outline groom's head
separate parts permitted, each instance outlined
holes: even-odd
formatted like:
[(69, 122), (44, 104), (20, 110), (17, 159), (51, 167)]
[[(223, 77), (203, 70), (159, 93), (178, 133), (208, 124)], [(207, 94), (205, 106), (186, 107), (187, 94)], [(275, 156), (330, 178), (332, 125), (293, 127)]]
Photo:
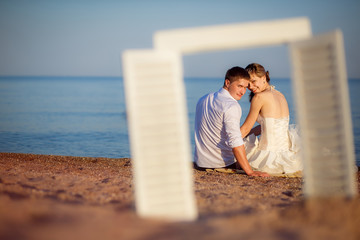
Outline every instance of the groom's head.
[(237, 66), (230, 69), (226, 72), (223, 88), (229, 91), (230, 95), (236, 100), (240, 100), (243, 95), (244, 95), (249, 84), (250, 77), (248, 72), (244, 69), (240, 67)]

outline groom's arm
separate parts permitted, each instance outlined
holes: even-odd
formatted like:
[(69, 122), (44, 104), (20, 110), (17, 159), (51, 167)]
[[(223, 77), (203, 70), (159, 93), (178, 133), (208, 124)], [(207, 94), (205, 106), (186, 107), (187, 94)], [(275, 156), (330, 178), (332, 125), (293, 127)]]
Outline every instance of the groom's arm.
[(240, 145), (240, 146), (232, 148), (233, 153), (236, 159), (240, 166), (245, 172), (246, 174), (250, 176), (254, 176), (269, 177), (270, 175), (264, 172), (257, 171), (253, 171), (247, 159), (244, 145)]

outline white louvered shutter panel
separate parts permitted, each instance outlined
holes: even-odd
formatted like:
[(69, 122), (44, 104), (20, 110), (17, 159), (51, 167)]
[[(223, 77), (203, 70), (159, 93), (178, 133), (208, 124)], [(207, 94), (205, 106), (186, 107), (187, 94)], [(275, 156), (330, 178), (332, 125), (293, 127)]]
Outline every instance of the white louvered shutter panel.
[(353, 139), (351, 117), (343, 41), (341, 31), (335, 31), (330, 33), (319, 35), (309, 39), (289, 44), (293, 67), (293, 76), (292, 80), (298, 120), (301, 130), (304, 164), (304, 189), (306, 197), (329, 197), (333, 196), (348, 197), (356, 195), (355, 172), (355, 163)]
[(145, 217), (156, 217), (174, 220), (194, 220), (197, 216), (197, 212), (193, 190), (192, 165), (185, 93), (182, 71), (182, 55), (169, 51), (143, 50), (130, 50), (123, 54), (124, 79), (129, 133), (134, 174), (136, 208), (139, 215)]

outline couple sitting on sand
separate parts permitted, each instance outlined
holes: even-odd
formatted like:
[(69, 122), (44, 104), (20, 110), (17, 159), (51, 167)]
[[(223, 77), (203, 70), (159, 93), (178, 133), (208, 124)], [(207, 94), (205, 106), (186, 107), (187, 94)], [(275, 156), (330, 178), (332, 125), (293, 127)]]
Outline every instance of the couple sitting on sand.
[[(302, 170), (302, 163), (298, 147), (299, 137), (295, 129), (289, 129), (289, 109), (285, 97), (270, 84), (269, 72), (264, 69), (260, 64), (252, 63), (244, 69), (240, 67), (233, 67), (227, 71), (223, 87), (219, 91), (205, 95), (198, 102), (196, 107), (195, 128), (195, 167), (199, 169), (219, 169), (223, 168), (242, 169), (248, 176), (259, 176), (266, 177), (271, 175), (292, 174)], [(240, 126), (242, 111), (238, 102), (245, 93), (247, 88), (251, 91), (250, 98), (251, 105), (249, 113), (244, 123)], [(256, 120), (260, 125), (253, 128)], [(261, 134), (259, 141), (257, 136)]]

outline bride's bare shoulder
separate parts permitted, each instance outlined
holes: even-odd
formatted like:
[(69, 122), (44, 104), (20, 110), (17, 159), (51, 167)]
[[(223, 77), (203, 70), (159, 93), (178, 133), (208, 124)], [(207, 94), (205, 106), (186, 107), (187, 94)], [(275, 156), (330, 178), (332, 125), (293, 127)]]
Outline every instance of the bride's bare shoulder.
[(272, 94), (271, 91), (264, 91), (256, 93), (255, 93), (254, 97), (256, 97), (256, 96), (260, 98), (262, 98), (268, 96)]
[(285, 98), (285, 96), (283, 95), (284, 94), (277, 90), (273, 90), (275, 91), (273, 92), (282, 98), (286, 99)]

